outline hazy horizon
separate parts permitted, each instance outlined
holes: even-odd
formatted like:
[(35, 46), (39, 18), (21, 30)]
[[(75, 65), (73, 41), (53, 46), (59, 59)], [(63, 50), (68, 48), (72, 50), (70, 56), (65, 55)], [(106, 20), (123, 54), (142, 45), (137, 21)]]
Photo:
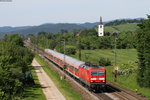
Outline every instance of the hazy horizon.
[(19, 26), (31, 26), (40, 25), (46, 23), (74, 23), (97, 22), (99, 21), (99, 17), (102, 16), (103, 17), (103, 21), (108, 21), (117, 19), (121, 19), (132, 18), (130, 19), (137, 18), (147, 18), (146, 14), (149, 14), (150, 8), (150, 1), (148, 0), (139, 1), (135, 0), (127, 0), (123, 1), (117, 0), (102, 0), (74, 0), (37, 0), (23, 0), (25, 1), (17, 0), (12, 0), (12, 2), (0, 2), (0, 11), (1, 15), (0, 22), (0, 27), (5, 26), (10, 26), (14, 27)]
[[(66, 23), (61, 22), (63, 23), (59, 23), (55, 22), (57, 23), (46, 22), (44, 23), (43, 23), (35, 25), (28, 25), (14, 26), (0, 26), (1, 27), (19, 27), (32, 26), (37, 26), (47, 24), (78, 24), (91, 23), (96, 23), (94, 22), (84, 22), (80, 23), (76, 22), (74, 23), (70, 22)], [(120, 20), (118, 19), (111, 19), (113, 20), (104, 21), (102, 22), (107, 22), (115, 20)], [(119, 18), (122, 19), (137, 19), (135, 18)], [(99, 22), (98, 20), (97, 22)]]

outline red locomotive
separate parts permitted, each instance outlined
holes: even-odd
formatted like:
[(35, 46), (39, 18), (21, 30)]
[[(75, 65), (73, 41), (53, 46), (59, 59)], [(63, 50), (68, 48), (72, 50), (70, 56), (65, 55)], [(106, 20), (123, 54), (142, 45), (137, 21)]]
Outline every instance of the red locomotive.
[(104, 67), (96, 66), (98, 65), (93, 65), (89, 63), (86, 63), (82, 61), (76, 59), (68, 56), (57, 52), (49, 49), (45, 49), (45, 57), (52, 61), (58, 65), (63, 68), (69, 73), (75, 77), (80, 81), (86, 85), (90, 88), (95, 89), (93, 90), (98, 90), (103, 87), (104, 88), (106, 84), (106, 69)]

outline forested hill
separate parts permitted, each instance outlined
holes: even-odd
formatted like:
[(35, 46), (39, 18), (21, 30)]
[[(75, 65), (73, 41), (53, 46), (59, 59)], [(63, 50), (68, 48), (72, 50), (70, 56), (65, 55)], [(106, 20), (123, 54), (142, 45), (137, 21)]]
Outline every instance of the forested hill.
[(21, 29), (21, 30), (17, 28), (15, 31), (12, 31), (4, 32), (0, 30), (1, 34), (0, 35), (5, 34), (17, 33), (25, 35), (30, 34), (36, 34), (40, 32), (46, 32), (53, 33), (57, 33), (61, 31), (71, 31), (75, 29), (78, 30), (83, 29), (85, 28), (81, 26), (76, 24), (66, 24), (68, 23), (61, 24), (57, 23), (59, 24), (41, 24), (43, 25), (29, 27), (25, 29)]
[[(16, 33), (25, 35), (30, 34), (36, 34), (40, 32), (56, 33), (60, 32), (61, 33), (74, 30), (81, 30), (87, 28), (91, 28), (98, 25), (99, 23), (100, 22), (96, 22), (94, 23), (81, 23), (83, 24), (77, 23), (79, 24), (75, 23), (70, 24), (68, 23), (60, 23), (54, 24), (50, 23), (44, 24), (37, 26), (31, 26), (15, 27), (9, 27), (11, 26), (4, 27), (0, 27), (0, 36), (4, 36), (6, 34)], [(130, 31), (134, 31), (137, 27), (136, 28), (137, 23), (140, 23), (144, 20), (141, 18), (137, 18), (139, 19), (123, 19), (115, 20), (107, 22), (104, 22), (105, 26), (106, 26), (105, 28), (106, 32), (111, 32), (115, 31), (116, 33), (116, 29), (118, 31), (122, 31), (126, 30), (126, 29)]]

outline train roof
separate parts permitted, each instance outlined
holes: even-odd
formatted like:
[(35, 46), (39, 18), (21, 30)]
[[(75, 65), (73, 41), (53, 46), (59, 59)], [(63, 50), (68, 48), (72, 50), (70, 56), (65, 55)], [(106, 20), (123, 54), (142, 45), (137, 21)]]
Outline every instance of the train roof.
[[(69, 56), (65, 55), (65, 61), (68, 63), (70, 63), (76, 66), (77, 68), (82, 65), (86, 63), (85, 62), (78, 60)], [(50, 53), (54, 56), (60, 58), (62, 60), (64, 60), (64, 54), (60, 53), (50, 49), (45, 49), (46, 52)]]

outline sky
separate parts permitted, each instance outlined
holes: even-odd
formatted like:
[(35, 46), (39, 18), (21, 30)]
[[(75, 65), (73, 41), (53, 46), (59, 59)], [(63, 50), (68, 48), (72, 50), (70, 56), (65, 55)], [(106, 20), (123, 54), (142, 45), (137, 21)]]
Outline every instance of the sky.
[(103, 21), (108, 21), (123, 18), (137, 18), (141, 17), (143, 18), (147, 18), (146, 14), (150, 14), (150, 0), (13, 0), (10, 2), (3, 2), (6, 0), (0, 0), (0, 27), (5, 26), (25, 26), (30, 25), (30, 26), (43, 24), (46, 23), (75, 23), (94, 22), (98, 22), (101, 15), (103, 19)]

